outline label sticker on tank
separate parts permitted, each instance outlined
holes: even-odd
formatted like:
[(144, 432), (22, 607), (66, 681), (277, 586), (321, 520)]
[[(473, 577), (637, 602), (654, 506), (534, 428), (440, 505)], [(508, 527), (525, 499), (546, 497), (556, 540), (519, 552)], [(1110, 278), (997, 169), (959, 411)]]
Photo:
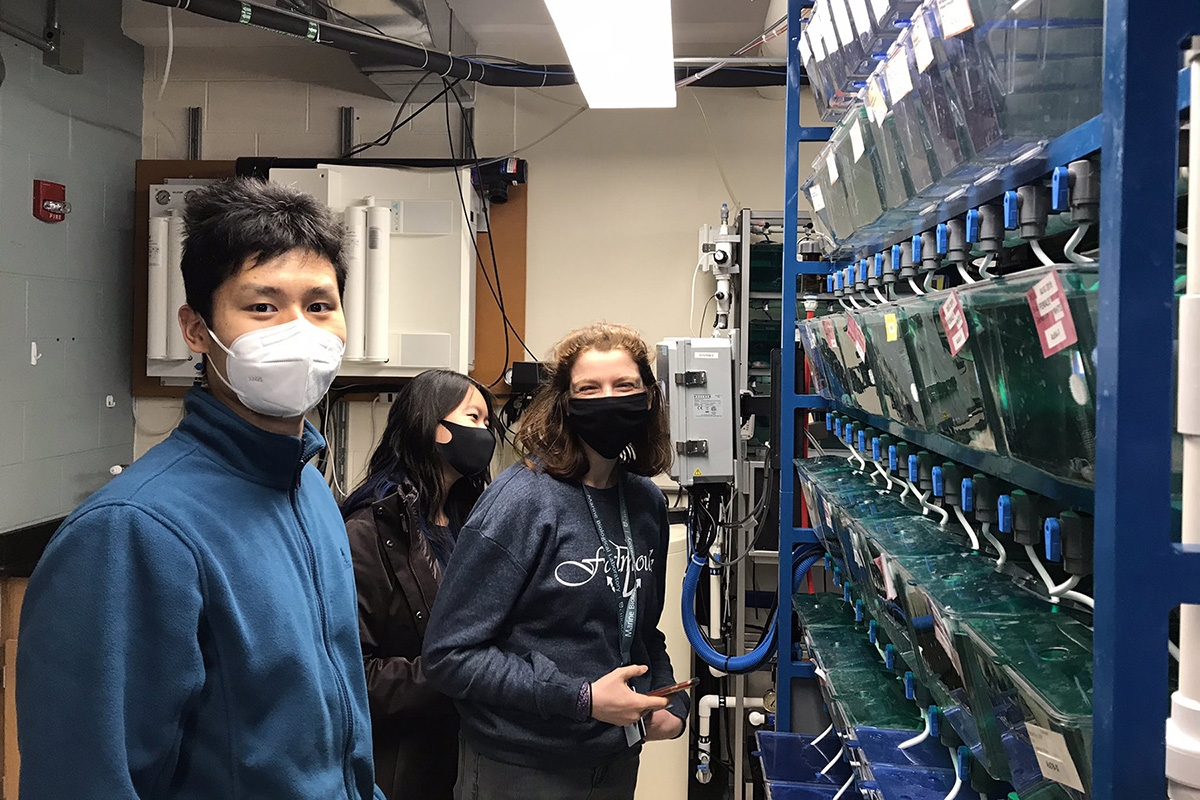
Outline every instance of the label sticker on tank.
[(723, 399), (721, 395), (715, 394), (697, 394), (692, 396), (692, 416), (696, 418), (702, 418), (721, 417), (723, 414)]
[(1077, 343), (1078, 337), (1063, 286), (1057, 272), (1050, 272), (1026, 293), (1040, 341), (1044, 358), (1048, 358)]
[(898, 321), (896, 313), (890, 313), (885, 315), (886, 342), (895, 342), (898, 338)]
[(888, 59), (886, 67), (886, 76), (893, 106), (906, 96), (913, 88), (912, 82), (907, 60), (907, 53), (904, 48), (897, 48)]
[(924, 73), (933, 62), (934, 56), (926, 21), (923, 15), (918, 14), (912, 21), (911, 30), (911, 39), (914, 50), (915, 61), (919, 72)]
[(950, 38), (965, 32), (974, 27), (974, 21), (969, 0), (937, 0), (937, 8), (944, 38)]
[(951, 291), (949, 298), (939, 307), (939, 313), (952, 356), (957, 356), (968, 339), (969, 334), (964, 313), (956, 291)]
[(832, 151), (826, 155), (826, 164), (830, 185), (836, 183), (839, 177), (835, 155)]
[(1030, 742), (1034, 749), (1039, 766), (1044, 777), (1082, 792), (1086, 791), (1063, 736), (1059, 733), (1027, 722), (1026, 727)]
[(859, 359), (864, 358), (866, 344), (864, 335), (860, 327), (854, 318), (849, 313), (846, 317), (847, 323), (847, 332), (855, 347)]
[(827, 345), (832, 350), (836, 351), (838, 346), (837, 342), (835, 329), (831, 320), (822, 318), (821, 322)]
[(866, 0), (849, 0), (849, 4), (851, 13), (855, 27), (860, 35), (867, 33), (871, 30), (871, 24), (866, 4)]
[(867, 107), (876, 125), (882, 126), (888, 113), (887, 101), (877, 76), (873, 74), (868, 81), (867, 92)]
[(863, 155), (865, 149), (863, 135), (860, 123), (857, 119), (849, 130), (849, 137), (851, 141), (854, 162), (857, 163)]
[(811, 204), (814, 210), (818, 212), (824, 210), (825, 206), (822, 193), (819, 185), (813, 184), (809, 190), (809, 195)]

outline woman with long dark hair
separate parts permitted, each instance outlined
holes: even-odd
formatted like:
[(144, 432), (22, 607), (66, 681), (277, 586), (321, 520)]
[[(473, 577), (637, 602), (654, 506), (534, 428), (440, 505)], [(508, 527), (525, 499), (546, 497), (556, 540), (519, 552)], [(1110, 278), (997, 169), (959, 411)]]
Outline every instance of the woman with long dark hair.
[(367, 477), (342, 505), (350, 542), (358, 597), (359, 617), (373, 735), (376, 782), (390, 800), (448, 800), (452, 795), (457, 769), (458, 718), (453, 702), (426, 683), (420, 657), (425, 631), (441, 580), (461, 527), (489, 481), (489, 467), (499, 428), (492, 414), (493, 398), (488, 389), (467, 376), (445, 370), (431, 370), (414, 377), (401, 391), (390, 409), (385, 431), (370, 460)]
[(428, 632), (424, 659), (430, 681), (457, 700), (464, 730), (456, 797), (460, 800), (633, 800), (642, 741), (681, 736), (689, 707), (685, 693), (666, 699), (648, 694), (676, 683), (659, 623), (663, 605), (669, 530), (665, 497), (650, 479), (669, 467), (672, 455), (663, 398), (650, 367), (650, 350), (635, 330), (620, 325), (598, 324), (572, 332), (557, 345), (548, 364), (552, 375), (525, 413), (517, 441), (525, 461), (505, 471), (482, 497), (464, 527)]

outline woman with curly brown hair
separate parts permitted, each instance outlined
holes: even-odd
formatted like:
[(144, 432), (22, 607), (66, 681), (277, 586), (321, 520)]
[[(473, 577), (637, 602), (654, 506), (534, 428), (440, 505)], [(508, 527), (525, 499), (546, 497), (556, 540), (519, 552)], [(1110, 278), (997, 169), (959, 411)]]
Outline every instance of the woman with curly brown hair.
[(665, 496), (649, 479), (669, 467), (671, 455), (663, 397), (650, 368), (650, 350), (636, 331), (624, 326), (600, 323), (572, 332), (555, 347), (549, 366), (552, 375), (525, 414), (517, 443), (524, 460), (500, 475), (480, 499), (461, 533), (427, 629), (423, 659), (428, 680), (457, 701), (463, 732), (456, 797), (462, 800), (560, 800), (632, 800), (642, 741), (681, 736), (689, 709), (686, 693), (660, 699), (646, 694), (676, 682), (658, 623), (663, 606), (668, 530)]

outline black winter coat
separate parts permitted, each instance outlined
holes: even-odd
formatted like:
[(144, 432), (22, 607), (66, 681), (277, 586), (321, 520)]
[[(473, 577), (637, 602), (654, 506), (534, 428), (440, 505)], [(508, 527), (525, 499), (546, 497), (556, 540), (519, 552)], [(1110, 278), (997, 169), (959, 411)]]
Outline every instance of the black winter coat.
[(433, 689), (424, 679), (420, 658), (425, 632), (441, 578), (441, 570), (418, 521), (418, 495), (412, 486), (404, 483), (397, 491), (351, 515), (346, 522), (356, 581), (360, 630), (372, 724), (376, 782), (390, 800), (451, 800), (457, 774), (458, 716), (452, 700)]

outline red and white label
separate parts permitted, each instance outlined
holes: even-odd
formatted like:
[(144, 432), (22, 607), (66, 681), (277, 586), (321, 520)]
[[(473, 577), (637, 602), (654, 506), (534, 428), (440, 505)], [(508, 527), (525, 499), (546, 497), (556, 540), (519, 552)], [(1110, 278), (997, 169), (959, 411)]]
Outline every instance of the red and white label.
[(964, 312), (956, 292), (951, 290), (949, 298), (940, 307), (939, 312), (952, 355), (957, 356), (968, 339), (969, 335)]
[(1045, 359), (1077, 343), (1078, 338), (1063, 286), (1057, 272), (1052, 271), (1037, 283), (1027, 294), (1028, 299), (1040, 340)]
[(858, 357), (862, 359), (865, 354), (866, 343), (864, 334), (852, 315), (847, 314), (846, 318), (847, 322), (847, 332), (856, 349)]
[(836, 351), (838, 346), (837, 344), (836, 333), (833, 323), (828, 319), (822, 319), (822, 328), (827, 343), (830, 349)]

